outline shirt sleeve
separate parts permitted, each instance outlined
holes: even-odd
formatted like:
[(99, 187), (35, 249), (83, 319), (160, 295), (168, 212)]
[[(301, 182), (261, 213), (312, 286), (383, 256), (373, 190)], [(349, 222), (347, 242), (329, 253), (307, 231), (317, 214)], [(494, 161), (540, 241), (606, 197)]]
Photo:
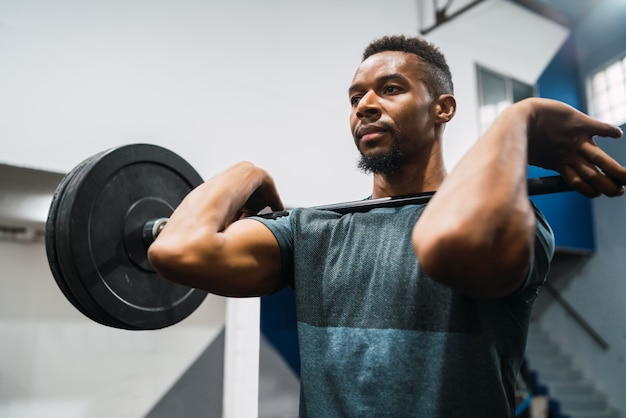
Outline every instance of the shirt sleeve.
[(550, 266), (555, 250), (554, 234), (546, 219), (539, 209), (531, 202), (535, 212), (536, 220), (536, 225), (534, 249), (528, 274), (523, 286), (513, 294), (527, 303), (532, 302), (537, 297), (539, 290), (544, 283), (549, 272)]
[(249, 218), (260, 222), (266, 226), (274, 235), (279, 245), (281, 257), (281, 271), (280, 282), (278, 290), (288, 286), (294, 287), (294, 265), (293, 261), (294, 253), (294, 236), (292, 224), (292, 210), (289, 215), (272, 219), (268, 219), (256, 216)]

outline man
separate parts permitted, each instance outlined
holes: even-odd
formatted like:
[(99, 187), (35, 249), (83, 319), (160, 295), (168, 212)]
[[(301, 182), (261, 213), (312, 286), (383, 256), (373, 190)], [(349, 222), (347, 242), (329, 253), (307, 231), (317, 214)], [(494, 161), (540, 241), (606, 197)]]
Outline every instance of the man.
[(515, 415), (514, 383), (524, 352), (530, 310), (536, 295), (547, 274), (554, 247), (552, 234), (543, 217), (527, 198), (526, 171), (528, 163), (557, 170), (572, 187), (588, 196), (624, 194), (626, 171), (592, 142), (593, 135), (621, 137), (619, 128), (596, 121), (560, 102), (533, 98), (510, 106), (447, 175), (442, 156), (442, 135), (456, 110), (450, 71), (439, 49), (421, 39), (400, 36), (380, 38), (369, 46), (349, 88), (351, 130), (361, 157), (360, 167), (373, 173), (372, 198), (437, 190), (429, 205), (413, 205), (346, 215), (305, 209), (292, 210), (289, 216), (275, 220), (241, 219), (268, 206), (278, 211), (283, 205), (269, 173), (246, 162), (239, 163), (194, 190), (181, 204), (149, 251), (150, 260), (161, 276), (224, 296), (268, 295), (287, 285), (295, 288), (301, 361), (301, 417), (385, 416), (454, 417), (502, 417)]

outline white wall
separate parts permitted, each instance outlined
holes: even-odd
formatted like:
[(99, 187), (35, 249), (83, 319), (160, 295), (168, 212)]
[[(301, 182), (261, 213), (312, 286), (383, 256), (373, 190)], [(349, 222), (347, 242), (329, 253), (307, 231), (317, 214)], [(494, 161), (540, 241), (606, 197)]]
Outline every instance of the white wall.
[(140, 417), (148, 411), (217, 335), (224, 325), (224, 300), (210, 295), (195, 313), (177, 325), (158, 331), (135, 332), (115, 329), (96, 324), (79, 313), (63, 296), (49, 273), (42, 243), (17, 243), (0, 241), (0, 418), (81, 418)]
[(347, 88), (366, 42), (385, 33), (416, 33), (416, 7), (413, 0), (396, 0), (392, 16), (380, 12), (380, 2), (372, 0), (343, 2), (245, 1), (103, 1), (97, 2), (28, 0), (17, 2), (5, 0), (0, 1), (0, 20), (3, 42), (0, 47), (0, 113), (5, 121), (0, 127), (0, 137), (6, 145), (0, 157), (3, 162), (65, 172), (88, 156), (103, 149), (125, 143), (148, 142), (163, 145), (181, 154), (206, 178), (241, 159), (249, 159), (273, 172), (286, 202), (299, 205), (321, 204), (362, 197), (369, 192), (370, 181), (354, 169), (356, 159), (347, 122), (348, 111)]
[[(88, 156), (112, 146), (135, 142), (150, 142), (168, 147), (183, 156), (206, 178), (241, 159), (251, 160), (272, 172), (287, 205), (314, 205), (362, 198), (370, 192), (370, 180), (354, 169), (357, 156), (349, 133), (347, 89), (366, 43), (384, 34), (418, 33), (417, 3), (413, 0), (395, 0), (393, 4), (372, 0), (298, 2), (285, 0), (265, 1), (148, 1), (0, 0), (0, 162), (64, 173)], [(10, 417), (89, 416), (139, 416), (208, 343), (223, 322), (223, 307), (218, 299), (204, 305), (188, 322), (159, 332), (135, 333), (108, 329), (82, 318), (61, 296), (46, 268), (43, 244), (0, 243), (0, 413)], [(446, 159), (450, 168), (477, 137), (477, 123), (474, 63), (478, 62), (533, 83), (566, 34), (562, 29), (500, 0), (491, 0), (428, 35), (447, 53), (456, 81), (459, 112), (447, 130)], [(541, 43), (528, 32), (528, 26), (542, 38)]]
[(568, 31), (553, 22), (541, 18), (525, 9), (506, 1), (492, 0), (480, 4), (428, 34), (428, 38), (438, 45), (446, 54), (453, 74), (458, 108), (456, 116), (446, 129), (445, 144), (445, 155), (447, 166), (451, 169), (475, 139), (479, 131), (477, 79), (476, 68), (477, 64), (529, 84), (534, 84), (568, 35)]
[[(377, 1), (295, 3), (288, 1), (259, 2), (157, 1), (0, 1), (0, 163), (65, 172), (90, 155), (112, 146), (135, 142), (149, 142), (169, 147), (190, 161), (205, 178), (241, 159), (250, 159), (274, 172), (286, 203), (310, 205), (363, 197), (369, 192), (370, 180), (353, 169), (356, 158), (349, 133), (347, 88), (363, 47), (372, 39), (386, 33), (416, 32), (416, 9), (412, 0), (397, 1), (394, 19), (382, 18)], [(193, 316), (171, 328), (153, 332), (131, 332), (105, 328), (86, 319), (64, 299), (48, 271), (43, 243), (0, 243), (0, 417), (135, 417), (144, 415), (212, 340), (224, 323), (224, 300), (211, 296)]]
[[(361, 198), (368, 193), (371, 181), (354, 169), (357, 158), (348, 128), (347, 87), (367, 41), (387, 33), (416, 33), (418, 29), (417, 3), (412, 0), (395, 1), (393, 9), (381, 11), (379, 1), (343, 2), (243, 1), (219, 2), (193, 1), (112, 1), (87, 3), (69, 0), (51, 3), (39, 0), (0, 1), (0, 20), (6, 41), (0, 45), (0, 92), (0, 114), (4, 116), (0, 137), (5, 145), (0, 160), (8, 163), (65, 172), (87, 156), (109, 147), (136, 142), (150, 142), (168, 147), (186, 158), (206, 179), (242, 158), (251, 160), (273, 172), (286, 204), (306, 206)], [(454, 73), (460, 106), (456, 121), (450, 124), (446, 151), (448, 166), (452, 166), (475, 138), (477, 129), (474, 63), (478, 62), (524, 81), (534, 82), (567, 33), (561, 28), (503, 0), (489, 0), (428, 35), (446, 52)]]

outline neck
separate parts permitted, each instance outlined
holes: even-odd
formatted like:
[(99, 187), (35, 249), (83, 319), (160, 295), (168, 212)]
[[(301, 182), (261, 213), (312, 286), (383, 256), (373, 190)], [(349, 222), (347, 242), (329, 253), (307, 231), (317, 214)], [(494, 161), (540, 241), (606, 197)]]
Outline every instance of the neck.
[(418, 161), (414, 163), (404, 165), (396, 173), (389, 175), (375, 174), (373, 180), (373, 187), (372, 198), (378, 198), (392, 196), (396, 196), (426, 192), (432, 192), (437, 190), (445, 178), (447, 174), (441, 154), (437, 153), (436, 155), (430, 155), (426, 161)]

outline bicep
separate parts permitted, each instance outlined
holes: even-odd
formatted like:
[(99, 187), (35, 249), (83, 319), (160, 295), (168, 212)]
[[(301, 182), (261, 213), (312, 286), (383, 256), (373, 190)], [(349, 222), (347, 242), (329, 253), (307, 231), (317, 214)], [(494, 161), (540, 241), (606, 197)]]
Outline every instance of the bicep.
[(262, 223), (248, 218), (232, 223), (222, 234), (222, 260), (217, 261), (224, 273), (224, 290), (218, 293), (230, 296), (256, 296), (270, 294), (277, 290), (280, 282), (281, 268), (281, 256), (279, 244), (273, 233)]

